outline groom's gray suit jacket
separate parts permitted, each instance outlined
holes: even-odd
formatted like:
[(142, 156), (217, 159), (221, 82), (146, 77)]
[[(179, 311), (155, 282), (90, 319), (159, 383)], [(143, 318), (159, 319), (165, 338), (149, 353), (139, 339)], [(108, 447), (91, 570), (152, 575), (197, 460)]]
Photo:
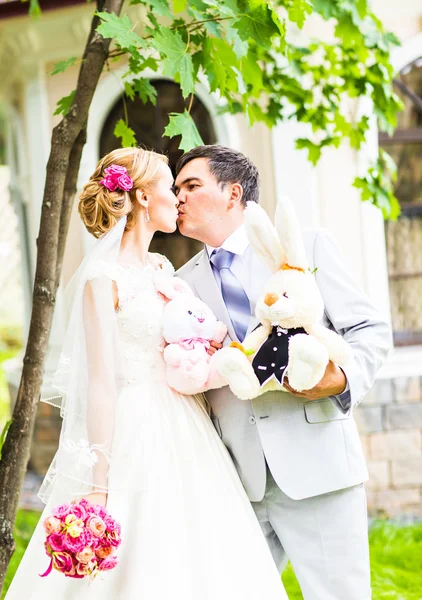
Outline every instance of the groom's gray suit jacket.
[[(361, 483), (368, 478), (367, 468), (352, 411), (353, 407), (361, 401), (372, 385), (376, 374), (391, 347), (391, 334), (388, 324), (381, 318), (364, 293), (359, 290), (342, 261), (339, 250), (331, 235), (324, 230), (304, 231), (304, 240), (310, 268), (316, 270), (315, 277), (325, 305), (323, 324), (338, 332), (350, 343), (354, 351), (354, 359), (345, 370), (350, 391), (339, 398), (326, 398), (316, 401), (305, 401), (286, 392), (269, 392), (251, 401), (238, 400), (227, 387), (207, 392), (206, 396), (212, 408), (212, 418), (217, 431), (230, 452), (251, 501), (259, 501), (264, 497), (266, 482), (266, 461), (280, 490), (293, 499), (302, 499), (345, 488)], [(208, 304), (218, 318), (226, 324), (229, 332), (225, 344), (236, 338), (230, 319), (204, 249), (178, 271), (177, 275), (189, 283), (199, 297)], [(253, 291), (249, 294), (253, 312), (263, 284), (271, 274), (250, 246), (243, 256), (253, 277)], [(252, 330), (258, 322), (254, 316), (250, 320), (248, 332)]]

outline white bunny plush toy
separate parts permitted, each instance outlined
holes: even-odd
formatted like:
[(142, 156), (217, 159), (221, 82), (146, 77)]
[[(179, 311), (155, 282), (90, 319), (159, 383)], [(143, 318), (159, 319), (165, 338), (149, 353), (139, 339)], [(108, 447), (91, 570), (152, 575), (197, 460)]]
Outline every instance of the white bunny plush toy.
[(264, 210), (255, 202), (248, 202), (245, 212), (246, 230), (252, 247), (270, 267), (274, 274), (270, 278), (257, 303), (255, 314), (261, 324), (240, 344), (234, 341), (229, 347), (221, 349), (215, 356), (215, 365), (221, 376), (227, 380), (233, 393), (241, 399), (251, 399), (271, 390), (284, 390), (283, 383), (286, 374), (292, 388), (298, 391), (310, 390), (323, 378), (329, 359), (341, 367), (351, 358), (352, 350), (348, 343), (338, 334), (320, 324), (323, 315), (324, 305), (313, 274), (309, 269), (300, 229), (293, 207), (288, 198), (282, 198), (277, 207), (274, 227)]
[(168, 345), (164, 348), (164, 359), (166, 363), (166, 374), (167, 382), (174, 390), (187, 395), (196, 394), (212, 388), (221, 387), (228, 384), (210, 364), (211, 357), (208, 353), (211, 339), (221, 343), (226, 335), (227, 329), (223, 323), (219, 322), (211, 310), (205, 303), (195, 296), (187, 283), (177, 277), (171, 278), (158, 276), (155, 280), (155, 287), (168, 301), (164, 309), (163, 320), (163, 336)]

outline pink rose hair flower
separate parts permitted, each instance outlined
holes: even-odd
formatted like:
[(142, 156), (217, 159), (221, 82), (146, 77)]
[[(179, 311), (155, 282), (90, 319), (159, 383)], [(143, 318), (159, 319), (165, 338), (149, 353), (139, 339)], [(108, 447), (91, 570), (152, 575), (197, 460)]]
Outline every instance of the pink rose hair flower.
[(50, 559), (49, 568), (40, 576), (44, 577), (50, 574), (53, 569), (64, 574), (63, 576), (80, 579), (86, 577), (94, 578), (99, 572), (114, 569), (118, 562), (115, 553), (121, 542), (120, 533), (121, 529), (120, 524), (115, 521), (104, 507), (98, 505), (94, 506), (84, 499), (78, 502), (59, 506), (53, 509), (53, 515), (45, 519), (43, 523), (47, 536), (44, 544), (46, 553)]
[(128, 174), (126, 167), (121, 166), (116, 164), (112, 164), (112, 165), (104, 170), (104, 178), (100, 181), (100, 185), (102, 185), (111, 191), (115, 191), (119, 189), (123, 191), (128, 191), (132, 189), (134, 184), (132, 178)]

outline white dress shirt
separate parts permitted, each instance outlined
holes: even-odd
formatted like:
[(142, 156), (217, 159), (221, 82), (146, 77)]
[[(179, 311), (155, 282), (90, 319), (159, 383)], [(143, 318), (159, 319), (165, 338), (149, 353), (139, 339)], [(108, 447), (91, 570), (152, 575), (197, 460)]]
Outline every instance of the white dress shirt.
[[(253, 293), (253, 290), (261, 290), (272, 274), (269, 268), (251, 248), (246, 232), (245, 226), (241, 225), (225, 240), (221, 247), (217, 248), (207, 245), (206, 246), (209, 259), (213, 251), (221, 248), (234, 254), (233, 261), (230, 268), (232, 272), (238, 279), (245, 291), (251, 304), (251, 314), (254, 314), (256, 303), (260, 294)], [(221, 278), (218, 269), (212, 268), (213, 273), (217, 284), (221, 291)]]

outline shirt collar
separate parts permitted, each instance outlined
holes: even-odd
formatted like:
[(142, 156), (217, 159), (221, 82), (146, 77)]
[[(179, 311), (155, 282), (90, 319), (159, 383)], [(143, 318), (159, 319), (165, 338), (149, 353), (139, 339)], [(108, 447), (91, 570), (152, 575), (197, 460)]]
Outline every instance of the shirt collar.
[(211, 246), (207, 245), (206, 246), (209, 258), (215, 249), (216, 250), (223, 249), (238, 255), (243, 255), (249, 245), (249, 241), (246, 233), (246, 229), (244, 223), (231, 233), (231, 234), (223, 243), (220, 248), (215, 248)]

